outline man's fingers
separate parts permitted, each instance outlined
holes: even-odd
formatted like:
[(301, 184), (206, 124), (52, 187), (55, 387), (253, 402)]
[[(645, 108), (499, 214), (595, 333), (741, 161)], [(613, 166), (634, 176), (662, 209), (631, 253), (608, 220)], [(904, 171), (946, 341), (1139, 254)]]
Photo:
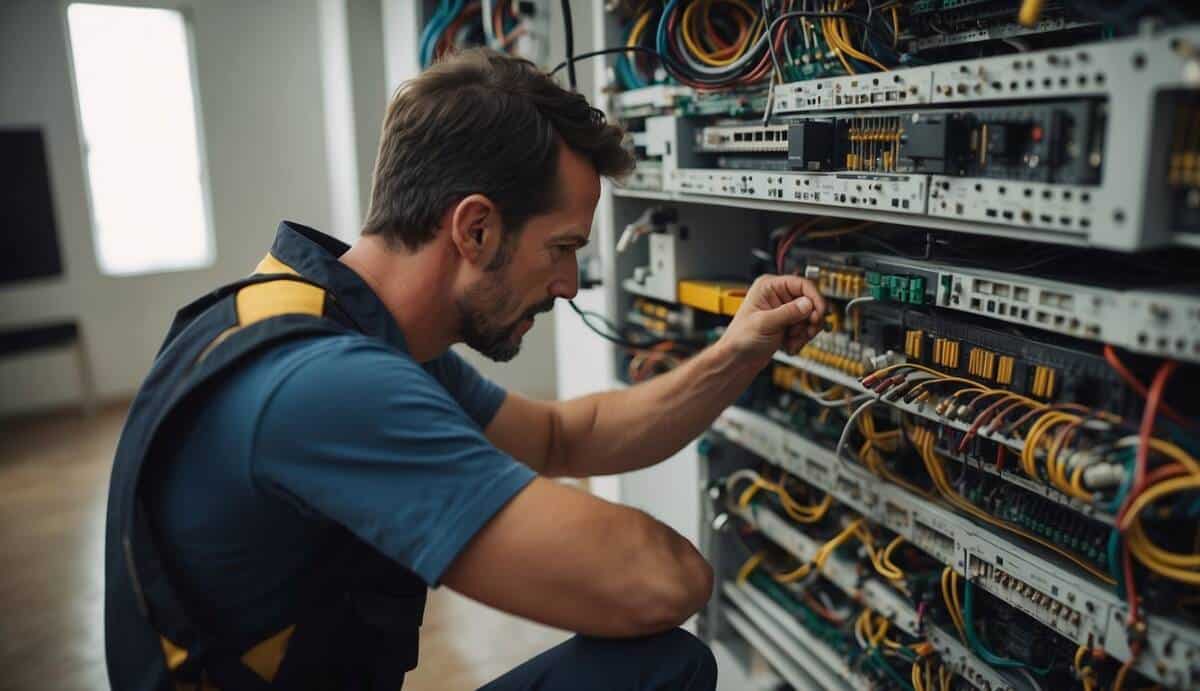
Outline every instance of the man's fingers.
[(771, 333), (783, 332), (793, 325), (803, 322), (808, 319), (814, 308), (814, 303), (809, 297), (805, 296), (794, 300), (774, 309), (762, 311), (760, 319), (766, 332)]
[(771, 302), (783, 303), (805, 297), (809, 299), (813, 308), (808, 318), (813, 324), (820, 323), (827, 309), (827, 303), (813, 282), (800, 276), (791, 275), (765, 277), (765, 284), (761, 287), (774, 298)]

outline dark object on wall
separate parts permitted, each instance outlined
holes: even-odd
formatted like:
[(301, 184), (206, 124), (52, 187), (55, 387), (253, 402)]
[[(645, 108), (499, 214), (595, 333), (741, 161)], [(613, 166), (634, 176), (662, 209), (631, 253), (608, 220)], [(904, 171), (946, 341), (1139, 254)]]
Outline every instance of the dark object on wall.
[(57, 235), (43, 133), (37, 129), (0, 129), (0, 246), (0, 284), (61, 275), (63, 270)]

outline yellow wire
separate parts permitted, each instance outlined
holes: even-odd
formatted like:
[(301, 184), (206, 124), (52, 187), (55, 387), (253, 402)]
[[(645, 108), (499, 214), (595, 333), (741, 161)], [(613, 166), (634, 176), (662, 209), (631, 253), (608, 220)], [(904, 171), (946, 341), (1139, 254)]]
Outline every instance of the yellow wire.
[[(1200, 474), (1200, 463), (1180, 447), (1170, 442), (1157, 438), (1152, 437), (1149, 441), (1150, 449), (1166, 456), (1184, 465), (1188, 472), (1194, 474)], [(1119, 448), (1138, 447), (1141, 442), (1140, 437), (1136, 435), (1130, 435), (1117, 441), (1115, 446)]]
[(1123, 690), (1126, 678), (1134, 662), (1133, 657), (1123, 663), (1116, 674), (1112, 687), (1111, 686), (1112, 691), (1121, 691)]
[(682, 18), (681, 34), (687, 47), (699, 60), (713, 67), (724, 67), (739, 59), (753, 39), (760, 35), (760, 21), (755, 19), (756, 13), (742, 0), (721, 0), (721, 2), (738, 6), (744, 10), (753, 22), (753, 27), (736, 43), (737, 50), (733, 55), (727, 58), (716, 57), (716, 53), (708, 51), (701, 47), (692, 32), (693, 15), (697, 8), (703, 4), (705, 8), (705, 20), (710, 6), (714, 0), (705, 0), (705, 3), (693, 3), (688, 6)]
[(754, 481), (741, 494), (737, 502), (739, 508), (746, 509), (760, 490), (766, 490), (776, 495), (779, 499), (789, 517), (800, 523), (814, 523), (820, 520), (828, 511), (832, 504), (832, 497), (828, 494), (818, 504), (809, 506), (798, 503), (782, 486), (771, 482), (761, 477), (755, 477)]
[(828, 18), (822, 21), (827, 21), (839, 46), (839, 58), (851, 74), (855, 73), (841, 55), (844, 52), (857, 59), (872, 65), (883, 72), (890, 70), (873, 58), (857, 50), (852, 44), (852, 40), (849, 35), (849, 23), (843, 18)]
[(960, 622), (963, 626), (965, 632), (965, 626), (964, 609), (960, 597), (958, 584), (959, 574), (951, 569), (949, 579), (950, 593), (954, 603), (954, 607)]
[(988, 523), (1037, 543), (1070, 560), (1095, 577), (1109, 585), (1115, 584), (1113, 577), (1073, 554), (1050, 542), (1009, 523), (996, 518), (959, 495), (953, 488), (945, 474), (945, 468), (934, 447), (934, 436), (932, 432), (920, 427), (915, 427), (913, 433), (913, 442), (925, 463), (926, 469), (938, 490), (946, 500), (959, 509)]
[(753, 571), (762, 563), (766, 556), (766, 552), (758, 552), (747, 560), (740, 568), (736, 577), (736, 582), (740, 585), (745, 584)]
[(810, 573), (814, 566), (819, 570), (823, 569), (826, 562), (831, 554), (851, 537), (858, 535), (864, 520), (860, 518), (851, 522), (838, 534), (823, 545), (818, 551), (811, 562), (804, 564), (790, 572), (774, 576), (778, 582), (789, 583), (802, 579)]
[(1074, 666), (1077, 676), (1081, 680), (1084, 691), (1093, 691), (1095, 688), (1095, 674), (1094, 669), (1090, 666), (1083, 666), (1083, 660), (1084, 656), (1088, 651), (1088, 645), (1079, 645), (1074, 656)]
[[(822, 33), (826, 42), (835, 53), (841, 63), (848, 74), (853, 75), (857, 73), (846, 59), (839, 38), (832, 29), (833, 21), (827, 17), (821, 18)], [(833, 8), (827, 3), (822, 6), (822, 11), (831, 11)]]
[(903, 579), (904, 571), (891, 562), (892, 553), (904, 542), (903, 536), (897, 536), (894, 540), (885, 547), (882, 557), (882, 562), (889, 568), (894, 570), (900, 574)]
[(1200, 568), (1200, 554), (1192, 554), (1188, 555), (1171, 552), (1161, 548), (1154, 544), (1145, 532), (1141, 520), (1136, 520), (1128, 533), (1144, 545), (1142, 551), (1152, 557), (1154, 561), (1162, 563), (1168, 566), (1190, 569)]
[(942, 571), (941, 582), (942, 595), (949, 614), (962, 642), (966, 643), (965, 629), (964, 622), (961, 616), (954, 607), (954, 599), (950, 596), (949, 583), (950, 574), (954, 571), (948, 566)]
[(1194, 475), (1169, 479), (1158, 483), (1147, 489), (1135, 498), (1129, 507), (1120, 526), (1122, 530), (1128, 530), (1134, 518), (1152, 502), (1166, 495), (1185, 490), (1200, 488), (1200, 476)]

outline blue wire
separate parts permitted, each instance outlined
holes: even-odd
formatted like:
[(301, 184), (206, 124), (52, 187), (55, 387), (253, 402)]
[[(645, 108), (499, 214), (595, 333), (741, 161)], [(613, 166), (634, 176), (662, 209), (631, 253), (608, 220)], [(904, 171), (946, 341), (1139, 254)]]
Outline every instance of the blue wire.
[(433, 52), (436, 46), (437, 40), (449, 25), (453, 18), (462, 12), (464, 0), (443, 0), (438, 10), (427, 26), (428, 33), (422, 40), (420, 56), (422, 67), (428, 67), (433, 62)]
[(418, 57), (420, 63), (422, 67), (427, 66), (426, 55), (427, 51), (426, 47), (436, 26), (438, 21), (446, 9), (449, 0), (441, 0), (433, 15), (423, 28), (421, 34), (419, 42)]
[(1107, 546), (1108, 558), (1110, 572), (1116, 581), (1115, 585), (1116, 593), (1124, 600), (1125, 594), (1124, 577), (1120, 553), (1120, 534), (1119, 529), (1114, 526), (1110, 533)]
[(656, 35), (656, 51), (665, 58), (667, 55), (667, 33), (666, 31), (669, 17), (677, 5), (679, 0), (670, 0), (664, 8), (661, 16), (659, 22)]
[[(627, 89), (634, 89), (641, 88), (647, 85), (634, 68), (626, 53), (621, 53), (618, 58), (615, 67), (618, 79), (622, 84), (622, 88)], [(622, 45), (626, 44), (629, 36), (632, 32), (632, 23), (623, 34), (622, 41)]]

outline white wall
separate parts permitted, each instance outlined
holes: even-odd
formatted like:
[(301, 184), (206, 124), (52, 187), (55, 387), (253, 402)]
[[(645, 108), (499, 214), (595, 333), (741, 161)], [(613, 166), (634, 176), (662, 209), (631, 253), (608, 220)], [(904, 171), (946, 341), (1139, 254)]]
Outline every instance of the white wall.
[[(175, 309), (211, 288), (249, 272), (268, 247), (277, 222), (284, 217), (325, 229), (331, 224), (319, 43), (319, 20), (317, 0), (210, 0), (190, 4), (197, 66), (199, 102), (210, 181), (217, 261), (210, 269), (122, 278), (101, 276), (95, 261), (72, 86), (63, 5), (50, 0), (5, 0), (0, 3), (0, 126), (41, 126), (45, 133), (65, 275), (57, 279), (0, 288), (0, 327), (59, 317), (81, 318), (102, 397), (133, 392), (149, 365)], [(64, 354), (0, 360), (0, 414), (66, 403), (77, 397), (71, 358)], [(163, 232), (170, 232), (171, 218), (163, 218)]]
[(353, 98), (358, 176), (360, 184), (360, 204), (364, 217), (369, 205), (371, 184), (381, 131), (381, 125), (390, 96), (387, 80), (384, 48), (382, 7), (380, 0), (346, 0)]

